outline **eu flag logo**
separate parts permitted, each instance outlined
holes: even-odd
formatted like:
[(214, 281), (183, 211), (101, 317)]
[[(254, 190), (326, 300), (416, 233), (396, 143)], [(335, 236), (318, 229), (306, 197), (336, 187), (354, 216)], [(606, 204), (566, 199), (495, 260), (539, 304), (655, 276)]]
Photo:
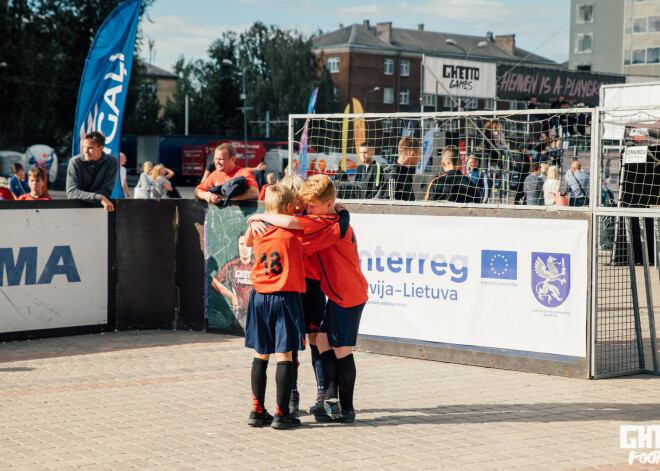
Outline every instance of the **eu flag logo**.
[(481, 250), (481, 278), (487, 278), (513, 280), (517, 280), (517, 251), (512, 251)]

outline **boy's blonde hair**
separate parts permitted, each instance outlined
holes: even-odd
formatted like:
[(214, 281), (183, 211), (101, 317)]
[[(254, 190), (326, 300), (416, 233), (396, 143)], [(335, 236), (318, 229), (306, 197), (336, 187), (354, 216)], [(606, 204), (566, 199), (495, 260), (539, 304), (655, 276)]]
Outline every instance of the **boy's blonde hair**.
[(266, 212), (278, 214), (287, 214), (287, 209), (288, 205), (293, 205), (295, 202), (295, 198), (292, 191), (287, 187), (281, 184), (277, 184), (270, 186), (266, 189), (265, 198)]
[(300, 192), (301, 189), (305, 183), (304, 179), (298, 175), (295, 174), (287, 175), (279, 182), (288, 188), (293, 192), (294, 196), (297, 196)]
[(322, 203), (326, 203), (328, 200), (334, 202), (336, 198), (336, 189), (332, 180), (327, 175), (321, 174), (317, 174), (309, 177), (301, 189), (298, 195), (303, 202), (308, 203), (316, 198)]

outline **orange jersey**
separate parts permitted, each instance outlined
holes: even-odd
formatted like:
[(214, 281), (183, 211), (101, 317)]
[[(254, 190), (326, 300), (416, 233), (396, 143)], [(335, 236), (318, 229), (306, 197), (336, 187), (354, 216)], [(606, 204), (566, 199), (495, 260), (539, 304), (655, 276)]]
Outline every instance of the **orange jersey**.
[(36, 200), (53, 200), (50, 196), (46, 194), (42, 194), (41, 196), (37, 197), (33, 197), (28, 193), (19, 196), (18, 200), (25, 200), (29, 201)]
[(214, 186), (219, 186), (234, 178), (242, 176), (246, 178), (248, 187), (254, 187), (259, 188), (255, 178), (250, 171), (237, 165), (229, 174), (219, 170), (213, 171), (208, 177), (197, 186), (198, 189), (202, 191), (207, 191)]
[(272, 225), (263, 236), (255, 238), (253, 242), (253, 250), (256, 261), (251, 274), (250, 279), (256, 291), (262, 294), (286, 291), (304, 293), (306, 288), (303, 250), (302, 243), (294, 231), (281, 228)]
[(304, 262), (305, 268), (305, 277), (313, 280), (320, 281), (321, 277), (321, 270), (320, 263), (317, 257), (313, 254), (306, 254)]
[[(297, 219), (303, 226), (304, 234), (302, 238), (305, 251), (315, 251), (311, 256), (317, 258), (320, 269), (321, 288), (327, 297), (342, 307), (351, 307), (365, 303), (368, 299), (368, 283), (361, 271), (355, 234), (351, 226), (341, 240), (339, 226), (336, 222), (340, 217), (332, 215), (333, 216), (301, 216)], [(322, 230), (324, 225), (326, 230)]]

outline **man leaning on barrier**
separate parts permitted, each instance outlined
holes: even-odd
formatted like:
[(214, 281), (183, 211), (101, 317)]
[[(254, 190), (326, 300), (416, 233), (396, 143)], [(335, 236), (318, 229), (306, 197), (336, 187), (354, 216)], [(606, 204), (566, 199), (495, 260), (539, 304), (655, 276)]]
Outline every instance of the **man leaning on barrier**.
[(236, 165), (236, 152), (233, 146), (227, 143), (223, 143), (216, 148), (214, 155), (215, 170), (195, 188), (194, 193), (195, 198), (207, 201), (209, 203), (216, 204), (224, 200), (224, 197), (215, 193), (208, 191), (214, 187), (218, 187), (231, 180), (240, 177), (244, 177), (247, 183), (247, 188), (242, 194), (230, 197), (233, 200), (257, 200), (259, 196), (259, 186), (253, 174), (248, 170), (240, 166)]
[(421, 158), (422, 144), (419, 139), (412, 137), (404, 137), (399, 141), (398, 148), (398, 158), (397, 163), (387, 167), (386, 171), (385, 182), (381, 187), (376, 197), (380, 199), (389, 199), (407, 201), (414, 201), (415, 197), (413, 187), (413, 179), (416, 168)]
[(100, 202), (107, 212), (114, 212), (114, 206), (110, 199), (117, 175), (118, 161), (116, 156), (106, 155), (103, 151), (106, 137), (100, 132), (94, 131), (86, 135), (81, 144), (81, 154), (72, 158), (68, 165), (66, 187), (68, 199), (74, 199), (89, 202)]
[(480, 203), (482, 195), (478, 187), (474, 184), (470, 178), (462, 174), (460, 170), (460, 159), (458, 150), (456, 146), (451, 145), (444, 148), (442, 152), (442, 163), (445, 173), (432, 180), (428, 187), (425, 198), (426, 201), (446, 201), (458, 203)]
[(362, 191), (362, 198), (367, 199), (373, 198), (380, 188), (384, 175), (382, 167), (380, 163), (374, 161), (375, 149), (373, 143), (366, 141), (359, 145), (359, 157), (361, 164), (357, 167), (355, 179), (355, 183), (360, 183)]

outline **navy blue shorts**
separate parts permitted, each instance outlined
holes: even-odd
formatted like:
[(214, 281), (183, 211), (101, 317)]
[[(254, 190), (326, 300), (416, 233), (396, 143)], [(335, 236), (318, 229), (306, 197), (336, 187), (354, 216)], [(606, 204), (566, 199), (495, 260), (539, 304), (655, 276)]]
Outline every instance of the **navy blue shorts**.
[(301, 301), (301, 294), (297, 292), (282, 292), (262, 294), (252, 289), (249, 300), (246, 320), (245, 335), (245, 346), (252, 349), (261, 354), (283, 353), (296, 350), (304, 350), (304, 318)]
[(328, 299), (324, 316), (319, 329), (319, 333), (326, 333), (328, 336), (329, 345), (333, 347), (355, 346), (357, 342), (357, 338), (361, 316), (365, 303), (348, 308), (342, 307)]
[(302, 303), (305, 320), (305, 333), (313, 333), (318, 332), (323, 316), (325, 309), (326, 299), (321, 289), (320, 281), (309, 278), (306, 278), (306, 290), (302, 297)]

